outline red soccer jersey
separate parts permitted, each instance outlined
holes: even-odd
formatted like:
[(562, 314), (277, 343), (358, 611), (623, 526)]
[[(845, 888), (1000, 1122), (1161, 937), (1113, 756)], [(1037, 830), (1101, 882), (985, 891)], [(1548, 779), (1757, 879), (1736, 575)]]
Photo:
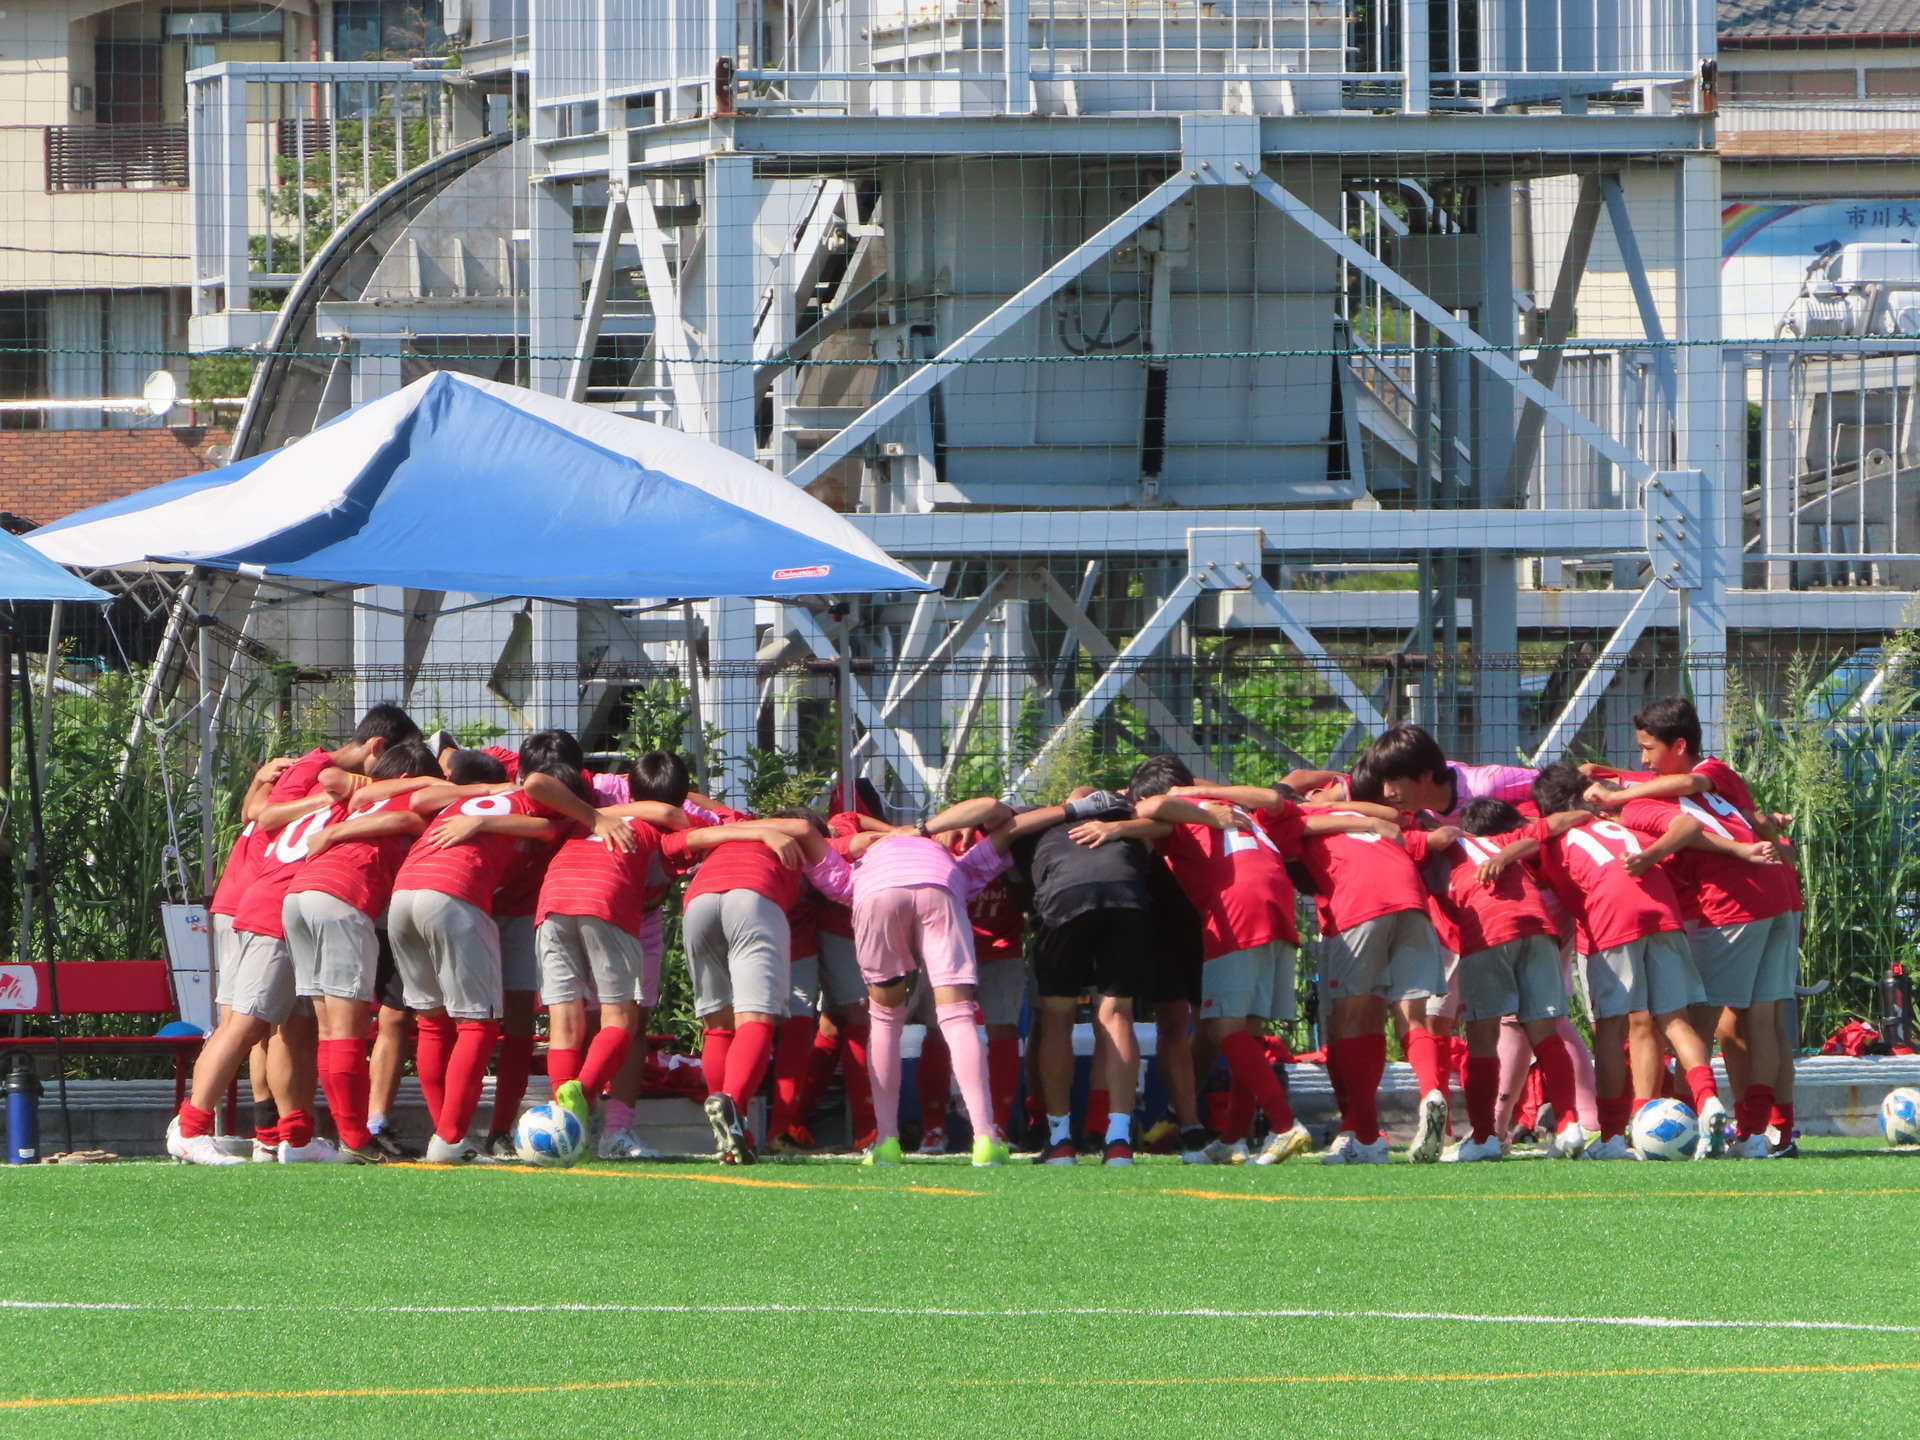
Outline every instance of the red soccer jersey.
[(683, 904), (703, 895), (745, 888), (774, 901), (789, 912), (799, 898), (802, 882), (799, 871), (786, 869), (768, 847), (756, 840), (730, 840), (703, 852), (688, 850), (685, 837), (689, 832), (674, 832), (663, 837), (660, 853), (668, 868), (683, 873), (691, 866), (697, 866), (683, 896)]
[[(1798, 896), (1790, 868), (1783, 864), (1759, 865), (1715, 852), (1686, 848), (1666, 861), (1685, 919), (1716, 927), (1764, 919), (1796, 909)], [(1753, 843), (1755, 836), (1731, 801), (1716, 791), (1673, 799), (1642, 799), (1629, 802), (1621, 811), (1621, 822), (1645, 838), (1658, 839), (1677, 815), (1688, 814), (1713, 833), (1737, 843)]]
[(283, 937), (282, 908), (287, 893), (307, 859), (306, 840), (316, 830), (346, 817), (346, 805), (338, 803), (315, 810), (262, 837), (257, 871), (233, 918), (234, 929), (278, 938)]
[(249, 823), (242, 828), (233, 844), (208, 908), (211, 914), (221, 914), (232, 917), (258, 869), (259, 855), (259, 835), (255, 824)]
[(658, 858), (660, 832), (646, 822), (630, 816), (626, 821), (636, 843), (632, 852), (618, 852), (597, 836), (578, 834), (557, 846), (538, 894), (536, 919), (543, 922), (550, 914), (599, 917), (628, 932), (637, 932), (645, 912), (648, 877)]
[(498, 745), (488, 745), (481, 748), (481, 752), (495, 758), (502, 766), (509, 781), (517, 778), (519, 759), (518, 752)]
[(1203, 920), (1203, 961), (1277, 940), (1298, 944), (1293, 887), (1284, 867), (1285, 858), (1300, 856), (1303, 831), (1302, 811), (1289, 801), (1278, 812), (1256, 811), (1253, 830), (1217, 830), (1205, 825), (1177, 824), (1156, 846)]
[[(326, 892), (376, 919), (384, 910), (392, 893), (395, 874), (417, 837), (403, 832), (359, 840), (352, 840), (330, 846), (320, 856), (300, 866), (286, 893)], [(411, 796), (403, 793), (371, 804), (343, 818), (356, 820), (375, 814), (409, 810)]]
[(393, 891), (418, 890), (436, 891), (467, 902), (490, 914), (496, 890), (515, 856), (518, 836), (484, 831), (464, 843), (443, 847), (431, 843), (434, 823), (456, 815), (497, 816), (514, 814), (548, 817), (552, 814), (521, 789), (493, 794), (471, 796), (454, 803), (429, 822), (428, 832), (416, 841), (401, 864), (394, 881)]
[[(1406, 846), (1369, 831), (1306, 835), (1302, 859), (1315, 884), (1317, 917), (1323, 935), (1335, 934), (1381, 916), (1411, 910), (1429, 911), (1429, 893)], [(1338, 807), (1308, 807), (1307, 814), (1358, 814)]]
[(1488, 837), (1463, 836), (1439, 856), (1448, 866), (1443, 906), (1458, 934), (1458, 953), (1464, 955), (1491, 948), (1525, 936), (1554, 936), (1556, 927), (1538, 887), (1522, 865), (1508, 865), (1492, 888), (1482, 885), (1476, 874), (1481, 863), (1495, 857), (1504, 844)]
[(581, 833), (578, 824), (568, 819), (559, 819), (557, 823), (558, 834), (548, 840), (517, 839), (509, 863), (493, 898), (492, 914), (498, 918), (535, 915), (539, 907), (544, 881), (551, 863), (561, 845)]
[[(1025, 914), (1012, 898), (1003, 875), (992, 881), (968, 906), (977, 962), (984, 962), (1023, 957)], [(958, 858), (986, 838), (986, 831), (975, 829), (948, 833), (944, 837), (951, 852)]]
[[(1694, 767), (1694, 773), (1707, 778), (1713, 786), (1713, 794), (1725, 799), (1745, 816), (1756, 813), (1757, 805), (1746, 782), (1725, 762), (1709, 756)], [(1789, 863), (1783, 867), (1786, 872), (1782, 879), (1792, 898), (1791, 909), (1797, 911), (1805, 908), (1798, 875)], [(1697, 797), (1704, 803), (1709, 797)], [(1789, 843), (1783, 840), (1776, 844)]]
[(1541, 877), (1569, 909), (1581, 926), (1583, 951), (1590, 954), (1628, 944), (1651, 935), (1683, 929), (1680, 906), (1669, 878), (1659, 866), (1637, 878), (1628, 875), (1619, 862), (1624, 855), (1642, 850), (1637, 833), (1614, 820), (1597, 820), (1554, 839), (1548, 836), (1546, 820), (1538, 820), (1513, 834), (1486, 838), (1499, 847), (1523, 837), (1540, 841), (1539, 868)]

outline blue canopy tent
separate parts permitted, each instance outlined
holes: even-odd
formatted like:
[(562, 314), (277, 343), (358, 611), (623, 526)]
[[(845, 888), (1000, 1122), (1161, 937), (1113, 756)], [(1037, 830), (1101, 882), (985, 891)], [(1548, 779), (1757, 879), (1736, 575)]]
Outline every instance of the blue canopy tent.
[(51, 559), (73, 566), (109, 568), (164, 561), (300, 579), (551, 599), (707, 598), (921, 591), (931, 588), (828, 507), (747, 459), (691, 435), (520, 389), (442, 370), (353, 411), (280, 450), (77, 513), (32, 533), (28, 543)]

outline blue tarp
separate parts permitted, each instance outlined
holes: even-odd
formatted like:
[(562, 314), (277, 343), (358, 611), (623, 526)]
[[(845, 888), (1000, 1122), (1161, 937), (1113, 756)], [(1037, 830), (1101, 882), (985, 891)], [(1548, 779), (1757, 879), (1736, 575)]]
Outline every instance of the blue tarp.
[(392, 395), (369, 402), (281, 450), (90, 509), (32, 533), (29, 543), (53, 560), (96, 568), (174, 561), (314, 580), (545, 598), (718, 597), (924, 590), (930, 588), (829, 508), (746, 458), (681, 432), (451, 372), (437, 372)]
[(92, 603), (109, 603), (113, 596), (77, 578), (14, 536), (0, 530), (0, 600), (49, 601)]

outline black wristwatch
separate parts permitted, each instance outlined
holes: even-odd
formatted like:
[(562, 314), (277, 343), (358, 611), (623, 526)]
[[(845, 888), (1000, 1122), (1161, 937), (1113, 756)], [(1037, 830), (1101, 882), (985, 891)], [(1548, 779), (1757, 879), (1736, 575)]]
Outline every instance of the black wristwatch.
[(923, 818), (917, 822), (916, 827), (917, 834), (923, 838), (932, 838), (928, 827), (927, 821)]

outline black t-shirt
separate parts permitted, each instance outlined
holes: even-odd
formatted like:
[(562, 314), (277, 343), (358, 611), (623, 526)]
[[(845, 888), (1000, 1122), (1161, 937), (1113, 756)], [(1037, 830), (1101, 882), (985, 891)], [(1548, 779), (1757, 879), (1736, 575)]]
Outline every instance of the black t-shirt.
[(1034, 893), (1033, 912), (1041, 927), (1056, 928), (1089, 911), (1111, 909), (1150, 911), (1155, 908), (1155, 868), (1164, 871), (1164, 865), (1145, 843), (1137, 840), (1111, 841), (1096, 848), (1078, 844), (1071, 837), (1072, 826), (1063, 823), (1016, 842), (1012, 852), (1013, 864), (1029, 879)]

